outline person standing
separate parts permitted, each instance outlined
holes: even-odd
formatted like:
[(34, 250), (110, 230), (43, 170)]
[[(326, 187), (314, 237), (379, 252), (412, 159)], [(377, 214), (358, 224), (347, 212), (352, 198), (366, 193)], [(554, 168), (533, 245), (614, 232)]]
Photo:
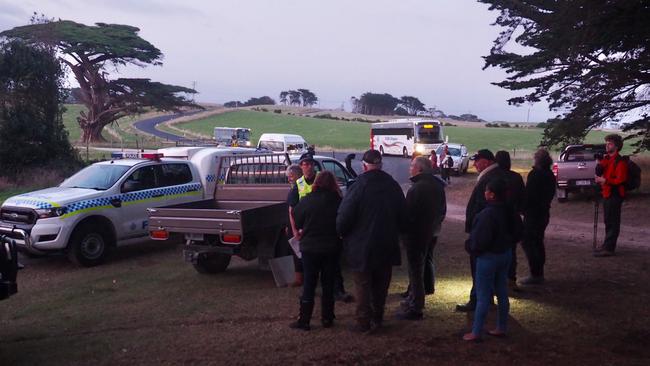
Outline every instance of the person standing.
[(480, 339), (482, 335), (482, 330), (489, 307), (495, 293), (498, 301), (497, 328), (487, 333), (494, 336), (506, 336), (509, 308), (509, 303), (507, 287), (507, 274), (512, 253), (511, 247), (518, 239), (520, 228), (520, 217), (506, 201), (507, 182), (501, 178), (488, 180), (484, 194), (487, 206), (475, 216), (468, 242), (469, 249), (476, 259), (476, 267), (475, 284), (477, 295), (477, 300), (472, 331), (463, 336), (464, 341), (475, 341)]
[(427, 255), (432, 254), (444, 215), (443, 207), (446, 207), (443, 183), (433, 176), (430, 160), (425, 157), (421, 156), (416, 158), (411, 162), (409, 171), (411, 180), (413, 184), (408, 191), (406, 197), (408, 221), (408, 226), (404, 240), (408, 263), (409, 283), (409, 298), (404, 302), (405, 306), (404, 312), (398, 316), (406, 320), (422, 320), (425, 296), (428, 289), (433, 293), (433, 273), (431, 273), (431, 279), (430, 289), (425, 288), (425, 263)]
[(597, 257), (607, 257), (615, 255), (615, 251), (620, 230), (621, 212), (622, 204), (626, 193), (624, 184), (628, 179), (628, 165), (619, 154), (623, 146), (623, 140), (621, 136), (617, 134), (610, 134), (605, 137), (605, 143), (606, 155), (597, 162), (602, 169), (602, 176), (595, 175), (595, 182), (601, 185), (602, 191), (604, 216), (605, 230), (605, 238), (602, 247), (593, 254)]
[(400, 185), (387, 173), (382, 170), (382, 158), (379, 151), (372, 149), (365, 152), (362, 159), (363, 173), (358, 176), (356, 181), (349, 189), (340, 205), (337, 217), (337, 230), (343, 239), (344, 251), (354, 280), (357, 302), (355, 331), (366, 332), (379, 328), (383, 322), (385, 302), (392, 274), (392, 266), (401, 264), (399, 236), (406, 226), (406, 201)]
[(300, 313), (298, 320), (290, 324), (291, 328), (306, 330), (310, 330), (310, 321), (313, 313), (315, 290), (320, 276), (322, 290), (321, 303), (321, 319), (323, 327), (328, 328), (333, 325), (334, 318), (334, 297), (335, 275), (340, 256), (341, 244), (340, 239), (336, 231), (336, 218), (342, 195), (334, 175), (327, 170), (317, 175), (313, 184), (311, 193), (299, 202), (294, 211), (295, 225), (298, 230), (298, 235), (304, 270), (304, 278), (303, 291), (300, 301)]
[[(466, 208), (465, 233), (471, 233), (474, 219), (478, 213), (486, 207), (485, 188), (489, 181), (498, 178), (504, 179), (504, 173), (495, 162), (495, 158), (492, 152), (487, 149), (481, 149), (469, 159), (473, 161), (474, 166), (479, 173), (477, 183), (472, 192)], [(466, 244), (466, 250), (469, 255), (472, 278), (472, 287), (470, 293), (470, 300), (466, 303), (456, 305), (456, 311), (467, 312), (475, 311), (476, 305), (475, 273), (476, 271), (476, 257)]]
[[(511, 205), (514, 210), (520, 215), (522, 214), (525, 196), (525, 186), (524, 181), (521, 175), (511, 169), (511, 159), (509, 153), (506, 151), (500, 150), (495, 155), (496, 164), (504, 171), (507, 186), (506, 199), (506, 204)], [(516, 275), (517, 269), (517, 265), (516, 242), (512, 249), (512, 253), (509, 271), (508, 270), (509, 287), (514, 291), (518, 291)]]
[(526, 277), (520, 281), (521, 285), (543, 284), (544, 280), (545, 250), (544, 240), (545, 230), (549, 223), (551, 203), (556, 193), (556, 180), (551, 169), (553, 162), (547, 150), (538, 148), (534, 155), (534, 165), (528, 175), (525, 190), (525, 198), (523, 210), (524, 216), (524, 231), (522, 245), (529, 264), (530, 276)]
[(441, 172), (441, 176), (448, 186), (450, 183), (450, 177), (451, 169), (453, 165), (453, 159), (449, 153), (448, 149), (448, 145), (444, 145), (443, 149), (440, 155), (440, 162), (439, 164)]
[[(287, 168), (286, 173), (287, 179), (291, 187), (287, 199), (289, 222), (289, 226), (287, 229), (287, 235), (291, 230), (291, 236), (295, 236), (296, 231), (293, 210), (295, 206), (299, 203), (299, 197), (296, 182), (303, 175), (301, 167), (296, 164), (292, 164)], [(290, 285), (293, 287), (298, 287), (303, 285), (303, 271), (301, 259), (290, 249), (294, 260), (295, 276), (294, 282)]]
[(429, 159), (430, 160), (432, 167), (432, 174), (437, 175), (441, 174), (440, 168), (438, 164), (438, 160), (437, 155), (435, 150), (432, 150)]

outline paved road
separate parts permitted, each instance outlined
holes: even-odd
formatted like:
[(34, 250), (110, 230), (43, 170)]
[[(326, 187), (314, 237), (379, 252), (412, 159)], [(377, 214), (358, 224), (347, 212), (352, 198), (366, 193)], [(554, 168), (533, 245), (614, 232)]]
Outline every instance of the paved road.
[(184, 116), (191, 115), (202, 111), (196, 111), (194, 112), (182, 113), (160, 116), (142, 120), (133, 124), (135, 128), (149, 134), (153, 135), (162, 139), (166, 139), (172, 141), (179, 141), (187, 138), (180, 136), (158, 130), (154, 127), (157, 125), (164, 122)]

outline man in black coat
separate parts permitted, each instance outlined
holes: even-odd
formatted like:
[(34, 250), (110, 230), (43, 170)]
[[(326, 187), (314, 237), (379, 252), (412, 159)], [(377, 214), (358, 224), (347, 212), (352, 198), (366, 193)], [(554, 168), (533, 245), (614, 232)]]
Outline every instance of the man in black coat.
[(383, 320), (385, 301), (392, 274), (392, 266), (401, 264), (399, 236), (406, 226), (406, 202), (401, 187), (390, 175), (381, 170), (382, 160), (380, 152), (372, 149), (365, 152), (362, 160), (364, 172), (348, 190), (339, 208), (336, 221), (338, 234), (342, 235), (345, 255), (354, 280), (357, 300), (357, 325), (353, 330), (367, 332), (380, 326)]
[[(506, 151), (500, 150), (495, 155), (495, 159), (498, 165), (505, 173), (507, 188), (505, 200), (506, 204), (511, 206), (514, 211), (519, 215), (523, 214), (523, 209), (525, 197), (525, 186), (524, 181), (521, 175), (511, 169), (511, 159), (509, 153)], [(511, 259), (508, 274), (509, 284), (509, 288), (514, 291), (520, 291), (517, 285), (516, 277), (517, 265), (516, 243), (512, 246)]]
[(532, 170), (528, 173), (526, 188), (526, 198), (524, 206), (524, 235), (522, 243), (522, 247), (528, 259), (530, 270), (530, 276), (523, 279), (520, 283), (523, 285), (531, 285), (542, 284), (544, 280), (545, 251), (544, 240), (545, 230), (549, 222), (551, 204), (556, 192), (556, 180), (551, 169), (552, 161), (548, 151), (539, 148), (534, 155), (534, 165)]
[[(485, 193), (485, 189), (488, 182), (496, 178), (505, 179), (505, 173), (496, 164), (494, 155), (489, 149), (481, 149), (470, 158), (479, 174), (477, 183), (473, 190), (467, 205), (466, 211), (465, 228), (466, 233), (471, 233), (473, 221), (477, 214), (486, 207)], [(476, 257), (470, 252), (469, 248), (465, 247), (469, 254), (470, 264), (473, 283), (470, 293), (470, 298), (467, 303), (456, 305), (456, 311), (467, 312), (471, 312), (475, 310), (476, 304), (476, 293), (474, 283), (476, 268)]]
[(428, 253), (432, 253), (435, 240), (445, 214), (446, 204), (443, 183), (433, 176), (431, 162), (426, 157), (420, 156), (412, 160), (410, 167), (410, 178), (413, 183), (406, 196), (408, 220), (408, 225), (404, 241), (408, 261), (409, 283), (409, 298), (403, 303), (407, 306), (399, 317), (406, 320), (422, 320), (425, 296), (424, 274), (425, 270), (425, 259)]

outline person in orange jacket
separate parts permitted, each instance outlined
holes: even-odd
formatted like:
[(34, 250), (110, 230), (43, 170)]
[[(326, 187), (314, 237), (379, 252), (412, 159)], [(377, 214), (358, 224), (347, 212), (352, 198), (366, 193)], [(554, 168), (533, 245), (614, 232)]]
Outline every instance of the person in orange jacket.
[(621, 136), (616, 134), (610, 134), (605, 137), (605, 141), (606, 155), (598, 161), (599, 168), (597, 170), (597, 174), (595, 178), (596, 183), (601, 185), (602, 191), (604, 216), (605, 230), (605, 237), (603, 245), (593, 254), (597, 257), (606, 257), (614, 255), (620, 230), (621, 212), (622, 204), (626, 194), (624, 184), (628, 178), (628, 167), (627, 163), (620, 155), (620, 151), (623, 146), (623, 140)]

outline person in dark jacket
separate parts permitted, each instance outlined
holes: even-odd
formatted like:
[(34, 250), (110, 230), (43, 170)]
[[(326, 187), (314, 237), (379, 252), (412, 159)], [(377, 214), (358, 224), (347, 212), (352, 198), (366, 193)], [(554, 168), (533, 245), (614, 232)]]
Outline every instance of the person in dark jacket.
[[(487, 183), (491, 180), (497, 178), (504, 179), (504, 173), (495, 162), (495, 158), (492, 152), (487, 149), (480, 150), (470, 158), (479, 174), (477, 183), (472, 192), (466, 208), (465, 233), (471, 233), (473, 223), (476, 216), (486, 205), (485, 195), (484, 194)], [(467, 312), (475, 311), (476, 303), (475, 278), (476, 266), (475, 257), (470, 250), (466, 247), (467, 252), (469, 253), (470, 265), (473, 283), (470, 293), (470, 298), (467, 303), (456, 305), (456, 311)]]
[(505, 202), (507, 186), (507, 182), (500, 178), (488, 181), (484, 194), (487, 206), (475, 217), (468, 242), (469, 249), (476, 258), (476, 267), (475, 284), (477, 295), (477, 300), (472, 331), (463, 336), (463, 340), (474, 341), (481, 338), (482, 330), (488, 310), (494, 294), (496, 294), (498, 302), (497, 323), (496, 329), (488, 331), (488, 334), (495, 336), (506, 336), (509, 305), (507, 285), (507, 275), (511, 254), (511, 247), (518, 238), (518, 214)]
[(553, 162), (548, 152), (544, 149), (538, 149), (534, 155), (534, 166), (528, 174), (526, 188), (525, 201), (523, 209), (524, 213), (524, 232), (522, 246), (526, 255), (529, 265), (530, 275), (520, 281), (520, 284), (527, 285), (542, 284), (544, 280), (545, 250), (544, 241), (545, 230), (549, 222), (551, 204), (556, 192), (556, 180), (551, 170), (551, 166)]
[(430, 160), (423, 156), (414, 159), (410, 165), (410, 178), (413, 183), (406, 196), (408, 221), (408, 227), (404, 239), (404, 243), (408, 261), (409, 283), (409, 296), (405, 303), (405, 311), (398, 317), (408, 320), (418, 320), (423, 318), (424, 299), (426, 290), (424, 280), (425, 264), (425, 259), (428, 253), (432, 253), (436, 237), (444, 218), (443, 207), (446, 207), (443, 183), (433, 176)]
[(363, 332), (367, 332), (380, 327), (383, 321), (385, 302), (392, 273), (392, 266), (401, 264), (399, 241), (399, 234), (404, 231), (406, 224), (406, 201), (400, 185), (388, 174), (381, 170), (382, 160), (380, 152), (372, 149), (365, 152), (362, 160), (364, 172), (348, 190), (339, 208), (336, 222), (338, 233), (342, 236), (345, 255), (354, 280), (357, 302), (357, 323), (353, 330)]
[(304, 274), (303, 291), (300, 301), (300, 315), (297, 321), (290, 324), (291, 328), (309, 330), (314, 304), (315, 289), (320, 275), (322, 290), (321, 305), (322, 325), (327, 328), (333, 326), (334, 314), (334, 295), (335, 277), (341, 250), (341, 242), (336, 230), (336, 218), (342, 195), (334, 175), (328, 171), (323, 171), (317, 175), (312, 187), (312, 192), (301, 200), (295, 208), (294, 213), (294, 218), (300, 245)]
[[(511, 159), (509, 153), (506, 151), (500, 150), (495, 155), (495, 159), (499, 167), (504, 171), (507, 185), (506, 199), (506, 203), (511, 205), (518, 214), (522, 215), (525, 196), (525, 186), (524, 181), (521, 175), (511, 169)], [(512, 249), (512, 258), (510, 267), (508, 272), (509, 286), (512, 291), (520, 291), (517, 285), (516, 273), (517, 269), (517, 264), (516, 243)]]

